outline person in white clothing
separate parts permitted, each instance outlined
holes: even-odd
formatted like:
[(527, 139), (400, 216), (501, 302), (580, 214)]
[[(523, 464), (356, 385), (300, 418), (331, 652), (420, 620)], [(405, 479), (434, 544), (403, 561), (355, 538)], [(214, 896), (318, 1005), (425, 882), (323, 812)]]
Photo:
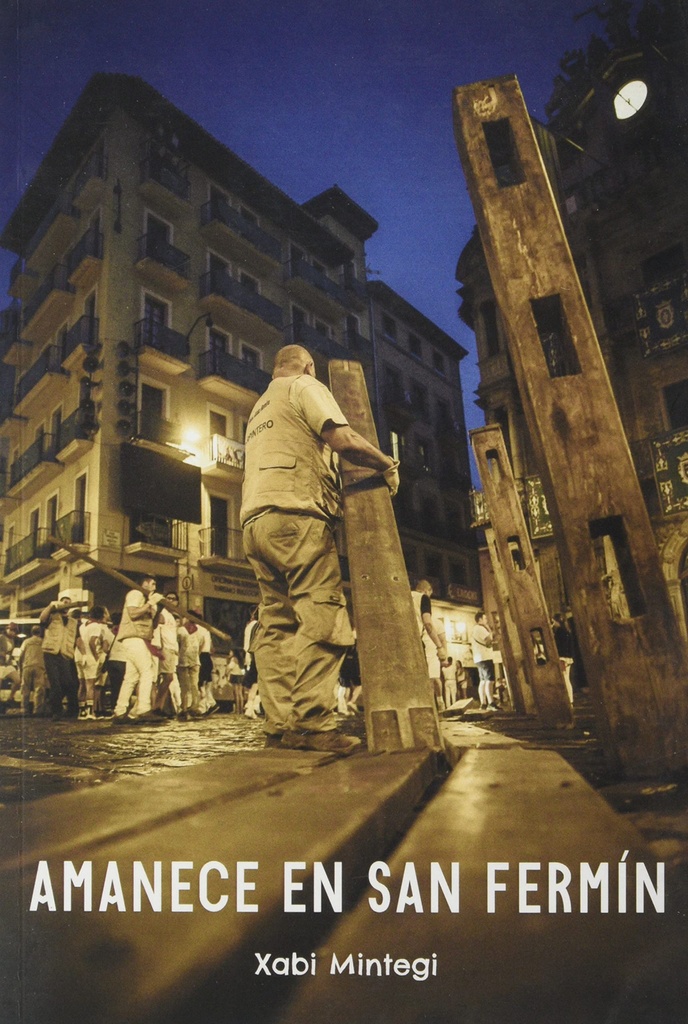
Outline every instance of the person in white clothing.
[(179, 659), (178, 672), (182, 695), (182, 715), (189, 715), (193, 717), (200, 717), (202, 713), (200, 709), (200, 694), (198, 685), (200, 669), (200, 648), (202, 636), (198, 626), (188, 618), (184, 617), (178, 630), (179, 650)]
[[(210, 715), (219, 710), (219, 705), (215, 698), (213, 690), (213, 662), (212, 657), (213, 649), (211, 633), (208, 628), (200, 623), (196, 623), (200, 635), (199, 650), (200, 667), (199, 672), (199, 688), (200, 696), (199, 709), (203, 715)], [(199, 617), (198, 612), (193, 612)]]
[[(171, 610), (167, 608), (161, 608), (158, 625), (159, 633), (161, 654), (159, 662), (160, 676), (156, 695), (154, 712), (161, 717), (165, 717), (165, 705), (168, 694), (175, 714), (179, 716), (182, 712), (181, 689), (177, 672), (179, 657), (179, 642), (178, 637), (179, 617)], [(175, 591), (168, 591), (165, 595), (165, 600), (173, 605), (178, 605), (179, 600), (178, 595)]]
[(471, 644), (473, 660), (478, 670), (479, 680), (479, 692), (480, 706), (482, 710), (498, 710), (499, 706), (494, 697), (494, 665), (492, 649), (494, 640), (493, 634), (487, 623), (487, 618), (484, 612), (478, 612), (475, 616), (475, 624), (471, 636)]
[[(154, 630), (157, 624), (158, 605), (163, 595), (156, 593), (156, 580), (148, 575), (141, 581), (141, 590), (131, 590), (126, 595), (117, 637), (119, 651), (123, 654), (126, 667), (112, 722), (113, 726), (130, 725), (161, 725), (165, 720), (153, 714), (151, 707), (152, 690), (157, 674), (157, 659), (151, 650)], [(137, 694), (135, 706), (130, 711), (130, 702), (136, 689)]]
[(103, 667), (109, 650), (115, 638), (106, 621), (109, 617), (107, 609), (101, 606), (94, 606), (89, 612), (85, 622), (80, 623), (78, 631), (74, 657), (79, 679), (78, 700), (79, 704), (78, 721), (86, 721), (95, 719), (97, 689), (102, 679)]

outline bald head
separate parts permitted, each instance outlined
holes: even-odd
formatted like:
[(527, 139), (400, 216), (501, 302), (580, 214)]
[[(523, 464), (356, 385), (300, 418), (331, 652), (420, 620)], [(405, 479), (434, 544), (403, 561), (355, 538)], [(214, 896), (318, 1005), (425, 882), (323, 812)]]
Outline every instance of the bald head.
[(312, 357), (308, 350), (299, 345), (293, 344), (282, 347), (277, 353), (275, 360), (273, 372), (273, 378), (285, 376), (294, 376), (302, 374), (309, 374), (315, 376), (315, 370)]

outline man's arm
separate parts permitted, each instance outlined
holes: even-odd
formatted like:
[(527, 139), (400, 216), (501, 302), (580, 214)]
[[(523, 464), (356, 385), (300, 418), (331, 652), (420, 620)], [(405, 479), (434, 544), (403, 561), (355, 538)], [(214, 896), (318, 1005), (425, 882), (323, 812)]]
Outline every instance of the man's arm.
[(375, 470), (383, 476), (392, 496), (396, 495), (399, 485), (398, 462), (385, 454), (369, 442), (361, 435), (348, 425), (324, 427), (321, 433), (322, 439), (339, 455), (355, 465)]

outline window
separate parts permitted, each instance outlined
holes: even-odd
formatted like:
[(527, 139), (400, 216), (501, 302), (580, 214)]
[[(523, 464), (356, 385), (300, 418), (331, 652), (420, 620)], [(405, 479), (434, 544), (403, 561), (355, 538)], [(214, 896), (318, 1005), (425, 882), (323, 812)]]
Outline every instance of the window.
[(213, 410), (209, 410), (209, 432), (211, 436), (216, 434), (225, 437), (227, 436), (227, 416)]
[(397, 327), (396, 323), (392, 318), (385, 314), (382, 314), (382, 325), (383, 333), (389, 338), (393, 340), (397, 340)]
[(75, 511), (83, 513), (86, 509), (87, 491), (87, 478), (85, 473), (75, 479), (75, 494), (74, 505)]
[(314, 323), (314, 327), (316, 332), (326, 337), (329, 337), (330, 329), (328, 325), (322, 321), (316, 319)]
[(497, 355), (500, 350), (500, 342), (495, 301), (488, 300), (482, 303), (480, 307), (480, 318), (485, 346), (485, 354), (487, 358)]
[(216, 352), (228, 352), (228, 337), (223, 333), (214, 329), (210, 329), (208, 335), (209, 351)]
[(246, 363), (256, 368), (260, 368), (260, 353), (255, 349), (242, 343), (241, 348), (241, 360)]
[[(144, 299), (144, 319), (147, 325), (159, 325), (166, 326), (168, 321), (168, 305), (165, 303), (154, 298), (149, 294), (145, 294)], [(151, 328), (154, 334), (154, 327)]]
[(54, 495), (47, 501), (46, 510), (46, 517), (48, 533), (49, 536), (55, 536), (56, 524), (58, 517), (58, 495)]
[(38, 508), (32, 510), (29, 516), (29, 534), (35, 537), (38, 533), (40, 524), (40, 509)]
[(449, 403), (443, 400), (437, 400), (437, 416), (436, 421), (438, 430), (448, 430), (452, 424), (452, 420)]
[(431, 471), (430, 441), (424, 440), (419, 440), (418, 447), (419, 456), (422, 467), (425, 471)]
[(257, 280), (251, 276), (241, 271), (240, 276), (240, 283), (249, 291), (257, 293), (259, 289)]
[(414, 356), (420, 359), (422, 356), (422, 344), (420, 338), (413, 334), (409, 334), (408, 339), (408, 345), (410, 353)]
[(688, 379), (673, 384), (663, 389), (663, 393), (669, 428), (675, 430), (688, 426)]
[(415, 413), (422, 418), (428, 418), (428, 399), (426, 389), (416, 382), (414, 380), (411, 384), (410, 396), (411, 394), (411, 403)]
[(450, 583), (461, 586), (467, 584), (467, 575), (466, 564), (463, 562), (452, 561), (449, 565), (449, 573)]
[(404, 444), (404, 440), (402, 435), (395, 431), (390, 431), (390, 445), (392, 457), (400, 462), (403, 456)]
[(444, 359), (442, 354), (434, 350), (433, 355), (433, 366), (436, 371), (444, 376), (445, 374), (445, 368)]
[(257, 225), (258, 223), (258, 219), (256, 215), (246, 207), (242, 206), (240, 209), (241, 214), (244, 219), (245, 220)]
[(426, 551), (425, 558), (426, 570), (429, 576), (439, 579), (442, 575), (442, 559), (440, 555)]
[(140, 401), (140, 429), (142, 434), (150, 439), (155, 439), (159, 434), (159, 429), (164, 419), (165, 401), (166, 395), (164, 390), (142, 382)]

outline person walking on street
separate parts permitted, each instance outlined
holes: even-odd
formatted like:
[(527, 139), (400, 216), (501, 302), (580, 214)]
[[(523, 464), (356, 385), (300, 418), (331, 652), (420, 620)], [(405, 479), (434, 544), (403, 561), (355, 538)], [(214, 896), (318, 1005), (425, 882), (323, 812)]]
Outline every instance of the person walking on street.
[(78, 713), (78, 682), (74, 660), (74, 653), (79, 622), (73, 610), (70, 613), (71, 595), (68, 591), (63, 591), (58, 594), (57, 602), (51, 602), (40, 614), (39, 623), (43, 630), (42, 647), (46, 671), (50, 686), (50, 702), (53, 719), (60, 719), (63, 714), (63, 698), (66, 698), (68, 716), (76, 717)]
[(475, 614), (475, 625), (472, 632), (471, 641), (473, 660), (478, 670), (479, 680), (479, 697), (481, 710), (498, 710), (499, 706), (494, 697), (494, 665), (492, 650), (494, 639), (493, 634), (488, 625), (485, 613), (481, 611)]
[(380, 473), (393, 494), (398, 486), (398, 464), (351, 428), (329, 389), (317, 380), (311, 353), (299, 345), (287, 345), (277, 353), (271, 384), (255, 405), (248, 422), (245, 443), (245, 469), (241, 513), (245, 553), (257, 577), (261, 598), (255, 650), (262, 702), (266, 716), (266, 744), (349, 754), (361, 743), (359, 739), (336, 732), (335, 689), (345, 651), (353, 642), (333, 530), (341, 514), (341, 487), (337, 456)]
[[(112, 721), (113, 726), (132, 725), (161, 725), (165, 720), (153, 714), (151, 708), (152, 689), (157, 675), (157, 659), (151, 649), (154, 630), (157, 624), (158, 605), (163, 595), (156, 593), (156, 581), (152, 576), (145, 576), (141, 582), (141, 590), (133, 589), (127, 593), (117, 634), (118, 648), (124, 657), (126, 666)], [(135, 690), (137, 695), (134, 707), (130, 711), (130, 704)]]

